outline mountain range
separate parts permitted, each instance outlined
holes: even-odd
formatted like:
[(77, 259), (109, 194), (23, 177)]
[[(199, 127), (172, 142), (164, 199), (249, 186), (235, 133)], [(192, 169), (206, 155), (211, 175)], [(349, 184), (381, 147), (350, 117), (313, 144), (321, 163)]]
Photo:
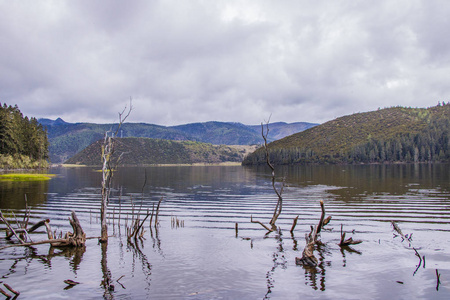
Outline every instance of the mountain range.
[[(217, 145), (252, 145), (262, 143), (261, 130), (261, 125), (245, 125), (241, 123), (229, 122), (222, 122), (210, 121), (212, 122), (195, 123), (173, 126), (166, 126), (144, 123), (124, 123), (118, 133), (118, 137), (136, 137), (182, 141), (190, 141), (206, 143)], [(70, 158), (91, 144), (103, 138), (106, 132), (110, 131), (112, 135), (117, 129), (118, 124), (73, 123), (66, 122), (60, 118), (55, 120), (45, 119), (37, 120), (47, 129), (49, 144), (49, 155), (52, 163), (62, 163)], [(270, 124), (270, 133), (268, 140), (273, 141), (318, 125), (319, 124), (303, 122), (290, 123), (279, 122)]]

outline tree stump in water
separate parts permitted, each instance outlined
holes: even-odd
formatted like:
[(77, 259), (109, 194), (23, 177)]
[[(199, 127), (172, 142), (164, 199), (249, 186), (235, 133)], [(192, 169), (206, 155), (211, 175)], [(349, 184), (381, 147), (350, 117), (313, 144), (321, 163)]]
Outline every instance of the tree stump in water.
[(311, 226), (311, 232), (305, 236), (306, 241), (306, 245), (302, 253), (302, 258), (296, 257), (296, 264), (301, 265), (313, 267), (317, 266), (318, 262), (317, 258), (314, 256), (314, 252), (315, 246), (318, 241), (318, 238), (323, 227), (330, 222), (331, 216), (325, 219), (325, 210), (323, 200), (321, 200), (320, 203), (322, 213), (319, 222), (315, 227)]
[(64, 241), (60, 241), (55, 243), (50, 243), (53, 245), (51, 246), (62, 247), (69, 246), (80, 247), (85, 245), (86, 239), (86, 235), (83, 230), (76, 215), (74, 211), (73, 210), (71, 214), (72, 218), (69, 217), (69, 222), (73, 229), (73, 233), (69, 232), (67, 232), (64, 238)]

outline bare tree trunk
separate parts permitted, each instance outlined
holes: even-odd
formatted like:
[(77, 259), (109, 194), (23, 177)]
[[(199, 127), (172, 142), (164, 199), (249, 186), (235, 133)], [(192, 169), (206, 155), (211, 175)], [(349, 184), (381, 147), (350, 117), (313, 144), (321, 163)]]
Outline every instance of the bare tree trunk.
[(277, 230), (276, 223), (277, 220), (282, 211), (283, 201), (282, 195), (284, 186), (284, 181), (282, 184), (280, 190), (277, 189), (275, 183), (276, 183), (275, 176), (275, 169), (270, 161), (270, 158), (268, 149), (267, 138), (269, 131), (268, 121), (266, 124), (266, 132), (264, 132), (264, 126), (261, 122), (261, 133), (264, 140), (264, 147), (266, 155), (266, 163), (271, 170), (272, 176), (271, 182), (272, 180), (272, 187), (278, 198), (277, 203), (274, 210), (272, 218), (269, 223), (270, 226), (266, 226), (262, 222), (254, 220), (251, 216), (251, 222), (259, 224), (269, 232), (275, 231)]
[[(101, 224), (101, 236), (99, 241), (103, 243), (108, 241), (107, 216), (107, 207), (109, 203), (110, 191), (111, 180), (113, 175), (114, 168), (112, 166), (112, 159), (114, 152), (115, 141), (113, 137), (109, 137), (106, 131), (102, 150), (102, 159), (103, 163), (102, 168), (102, 199), (100, 212)], [(132, 108), (131, 101), (130, 102), (130, 106), (127, 115), (123, 117), (126, 107), (119, 115), (119, 122), (118, 127), (113, 136), (117, 136), (121, 126), (131, 112)], [(115, 164), (116, 166), (119, 161), (121, 156), (120, 155)]]
[(107, 223), (107, 206), (109, 202), (110, 190), (110, 184), (112, 173), (113, 172), (110, 163), (111, 158), (114, 149), (113, 144), (113, 139), (107, 136), (107, 133), (105, 133), (105, 138), (104, 143), (102, 149), (102, 158), (103, 162), (102, 171), (102, 199), (100, 212), (101, 226), (101, 233), (100, 242), (107, 242), (108, 238)]

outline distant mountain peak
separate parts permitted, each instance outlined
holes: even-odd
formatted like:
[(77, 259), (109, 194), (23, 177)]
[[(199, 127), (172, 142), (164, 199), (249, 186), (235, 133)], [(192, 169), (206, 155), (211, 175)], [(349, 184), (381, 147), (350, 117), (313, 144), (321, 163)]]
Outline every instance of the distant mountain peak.
[(42, 118), (38, 120), (39, 123), (45, 126), (61, 125), (68, 124), (69, 124), (62, 119), (58, 117), (56, 120), (46, 119), (48, 118)]

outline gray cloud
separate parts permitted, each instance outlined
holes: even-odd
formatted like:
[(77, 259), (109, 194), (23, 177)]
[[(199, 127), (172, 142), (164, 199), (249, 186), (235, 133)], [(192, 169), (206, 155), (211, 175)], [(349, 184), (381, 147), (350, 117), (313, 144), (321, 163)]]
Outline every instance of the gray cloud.
[(28, 1), (14, 2), (1, 0), (0, 39), (0, 101), (18, 105), (25, 114), (38, 117), (62, 118), (68, 121), (113, 122), (132, 96), (134, 109), (129, 121), (167, 125), (214, 120), (257, 124), (272, 115), (271, 121), (297, 121), (324, 122), (343, 115), (395, 105), (426, 107), (448, 99), (449, 91), (448, 76), (450, 69), (450, 43), (444, 34), (449, 25), (450, 3), (439, 1), (314, 1), (141, 1)]

